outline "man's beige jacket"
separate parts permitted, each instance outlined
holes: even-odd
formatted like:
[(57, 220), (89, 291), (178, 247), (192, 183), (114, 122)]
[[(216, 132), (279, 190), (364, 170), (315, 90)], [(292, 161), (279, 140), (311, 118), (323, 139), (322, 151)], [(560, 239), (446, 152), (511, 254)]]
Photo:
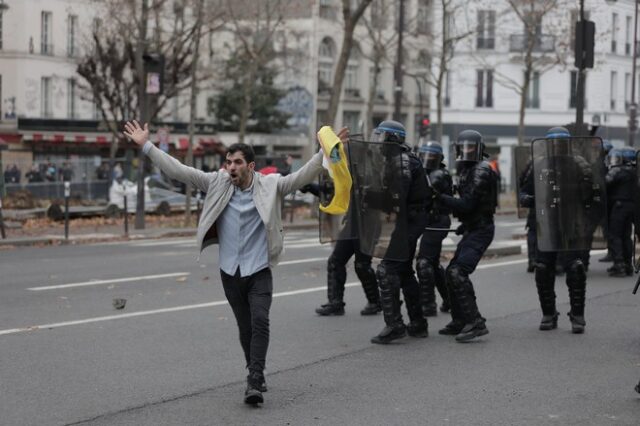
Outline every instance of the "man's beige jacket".
[[(207, 173), (184, 165), (176, 159), (147, 142), (149, 146), (147, 154), (156, 166), (173, 179), (189, 184), (206, 193), (202, 211), (197, 231), (197, 240), (200, 253), (209, 245), (218, 243), (216, 221), (229, 202), (235, 190), (228, 173), (224, 171)], [(286, 176), (272, 174), (264, 176), (256, 172), (254, 178), (253, 199), (257, 210), (266, 228), (267, 236), (269, 263), (270, 267), (275, 267), (283, 250), (283, 229), (281, 217), (282, 197), (314, 181), (322, 169), (322, 153), (318, 152), (299, 170)]]

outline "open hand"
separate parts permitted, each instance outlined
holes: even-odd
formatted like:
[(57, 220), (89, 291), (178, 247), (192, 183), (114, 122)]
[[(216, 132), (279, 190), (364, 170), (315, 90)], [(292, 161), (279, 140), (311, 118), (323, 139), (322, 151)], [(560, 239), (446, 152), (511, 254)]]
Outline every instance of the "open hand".
[(148, 123), (145, 123), (143, 129), (140, 125), (135, 119), (131, 122), (127, 122), (124, 127), (125, 127), (124, 133), (127, 137), (138, 145), (143, 146), (149, 139), (149, 132)]

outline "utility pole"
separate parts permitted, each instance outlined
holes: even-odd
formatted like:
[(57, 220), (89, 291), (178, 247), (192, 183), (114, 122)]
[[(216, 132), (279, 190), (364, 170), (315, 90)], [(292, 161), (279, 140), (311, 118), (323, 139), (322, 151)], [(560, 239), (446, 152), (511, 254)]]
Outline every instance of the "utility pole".
[(637, 130), (637, 117), (636, 90), (636, 70), (637, 48), (637, 36), (638, 14), (638, 0), (635, 0), (634, 23), (633, 55), (632, 70), (631, 103), (629, 109), (628, 136), (628, 146), (635, 147), (635, 134)]
[[(146, 49), (146, 43), (147, 25), (149, 9), (148, 0), (142, 0), (142, 12), (141, 16), (136, 49), (136, 71), (138, 75), (139, 84), (138, 91), (138, 102), (140, 110), (140, 121), (142, 126), (149, 121), (149, 108), (146, 91), (146, 78), (144, 61), (144, 57)], [(140, 149), (138, 155), (137, 182), (137, 197), (135, 223), (135, 229), (145, 229), (145, 221), (144, 166), (146, 157), (142, 149)]]
[(394, 74), (395, 86), (394, 112), (393, 116), (395, 121), (401, 122), (401, 112), (403, 89), (403, 35), (405, 22), (405, 0), (399, 0), (398, 33), (397, 55)]
[[(586, 42), (586, 36), (585, 32), (586, 28), (584, 16), (584, 0), (580, 0), (580, 34), (577, 35), (581, 40), (579, 44), (582, 48), (580, 50), (576, 49), (575, 55), (580, 55), (580, 59), (578, 69), (576, 95), (576, 130), (580, 133), (584, 123), (584, 103), (585, 81), (585, 70), (584, 49)], [(573, 135), (577, 137), (582, 135)]]

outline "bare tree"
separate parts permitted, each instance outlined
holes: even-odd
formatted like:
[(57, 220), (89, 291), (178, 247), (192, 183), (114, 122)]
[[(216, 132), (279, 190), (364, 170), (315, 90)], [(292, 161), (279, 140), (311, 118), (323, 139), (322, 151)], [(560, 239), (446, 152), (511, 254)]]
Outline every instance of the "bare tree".
[(252, 103), (252, 94), (260, 69), (274, 59), (277, 55), (275, 41), (277, 32), (284, 28), (286, 12), (292, 0), (276, 0), (262, 1), (251, 4), (236, 0), (227, 0), (226, 5), (229, 22), (226, 29), (232, 33), (235, 43), (232, 54), (241, 56), (247, 65), (241, 78), (242, 94), (242, 106), (240, 114), (238, 137), (239, 142), (243, 142), (247, 131), (247, 125), (250, 115)]
[(436, 133), (435, 140), (442, 142), (443, 130), (443, 120), (442, 115), (444, 104), (444, 97), (446, 77), (451, 63), (455, 56), (457, 45), (476, 32), (468, 26), (459, 21), (464, 18), (463, 10), (471, 3), (458, 0), (437, 0), (439, 14), (433, 14), (440, 19), (438, 25), (430, 25), (429, 36), (433, 41), (431, 50), (424, 50), (415, 45), (413, 49), (419, 51), (426, 57), (419, 57), (418, 61), (423, 71), (419, 71), (413, 74), (405, 73), (411, 76), (421, 80), (435, 90), (436, 100)]
[(363, 14), (362, 22), (367, 31), (367, 37), (361, 37), (362, 45), (370, 45), (370, 50), (363, 48), (361, 53), (364, 58), (368, 59), (371, 63), (373, 73), (370, 81), (364, 130), (366, 135), (370, 134), (373, 120), (373, 110), (378, 94), (378, 89), (381, 72), (385, 63), (392, 63), (390, 58), (386, 52), (391, 51), (398, 35), (396, 31), (387, 29), (388, 16), (393, 16), (392, 10), (394, 3), (392, 0), (374, 0), (371, 7), (369, 16)]
[(530, 88), (535, 75), (539, 78), (550, 69), (566, 65), (570, 43), (570, 22), (564, 15), (572, 3), (567, 0), (506, 0), (506, 9), (501, 14), (505, 20), (513, 20), (514, 15), (523, 26), (523, 32), (519, 34), (510, 34), (508, 39), (510, 54), (510, 63), (519, 62), (523, 67), (521, 76), (514, 76), (501, 71), (499, 63), (488, 63), (483, 57), (476, 55), (479, 62), (492, 69), (497, 83), (516, 92), (520, 96), (519, 109), (518, 136), (518, 144), (524, 144), (525, 122), (526, 108), (532, 106), (538, 99), (529, 99)]
[(326, 119), (328, 123), (334, 122), (336, 117), (341, 94), (344, 77), (354, 40), (354, 31), (358, 22), (363, 15), (367, 7), (371, 4), (373, 0), (360, 0), (353, 11), (351, 7), (352, 0), (342, 0), (343, 34), (343, 38), (342, 45), (334, 76), (333, 85), (331, 89), (329, 102)]
[(162, 53), (165, 58), (164, 89), (163, 94), (157, 97), (149, 109), (149, 120), (155, 119), (166, 106), (168, 101), (190, 87), (194, 54), (196, 25), (192, 22), (187, 22), (183, 12), (193, 0), (146, 0), (148, 7), (140, 9), (138, 1), (122, 0), (105, 0), (101, 4), (103, 16), (109, 16), (109, 20), (96, 20), (86, 44), (85, 54), (80, 60), (77, 71), (82, 78), (78, 85), (82, 99), (93, 101), (101, 117), (113, 137), (109, 156), (114, 158), (122, 137), (120, 129), (122, 121), (134, 118), (140, 110), (140, 94), (141, 81), (140, 58), (135, 57), (142, 54), (136, 43), (141, 40), (146, 51)]

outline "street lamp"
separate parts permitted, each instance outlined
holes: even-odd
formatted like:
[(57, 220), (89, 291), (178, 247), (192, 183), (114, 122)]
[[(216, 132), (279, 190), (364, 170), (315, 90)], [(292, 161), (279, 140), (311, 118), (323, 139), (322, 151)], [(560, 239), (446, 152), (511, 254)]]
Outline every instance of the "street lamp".
[(638, 0), (635, 1), (634, 22), (634, 32), (633, 49), (632, 72), (631, 102), (629, 109), (628, 136), (628, 143), (632, 148), (635, 144), (635, 134), (637, 130), (637, 121), (636, 116), (637, 112), (636, 95), (636, 91), (635, 87), (636, 83), (636, 70), (637, 48), (637, 35), (638, 13)]

